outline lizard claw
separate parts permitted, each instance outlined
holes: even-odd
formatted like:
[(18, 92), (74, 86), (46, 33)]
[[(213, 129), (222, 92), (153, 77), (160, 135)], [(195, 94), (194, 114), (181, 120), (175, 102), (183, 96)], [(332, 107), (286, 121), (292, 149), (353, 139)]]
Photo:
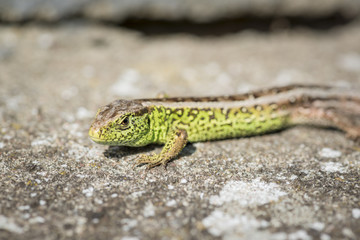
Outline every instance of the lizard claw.
[(133, 168), (140, 166), (140, 165), (148, 163), (149, 161), (150, 156), (149, 156), (145, 154), (141, 154), (136, 160), (133, 164)]

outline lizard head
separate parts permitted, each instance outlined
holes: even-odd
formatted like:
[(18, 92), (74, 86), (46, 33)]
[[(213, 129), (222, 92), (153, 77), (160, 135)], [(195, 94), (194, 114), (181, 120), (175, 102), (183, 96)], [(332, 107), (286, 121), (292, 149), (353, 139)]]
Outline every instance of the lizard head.
[(121, 100), (117, 100), (107, 105), (102, 107), (98, 111), (94, 121), (89, 130), (89, 136), (91, 140), (97, 143), (108, 145), (131, 146), (139, 146), (141, 141), (149, 131), (150, 127), (148, 112), (147, 108), (140, 103), (135, 101)]

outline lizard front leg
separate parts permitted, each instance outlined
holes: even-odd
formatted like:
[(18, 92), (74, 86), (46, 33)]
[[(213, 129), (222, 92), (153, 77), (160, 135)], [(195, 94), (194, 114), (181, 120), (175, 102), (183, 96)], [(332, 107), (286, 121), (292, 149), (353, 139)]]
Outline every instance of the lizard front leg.
[(149, 169), (159, 165), (161, 165), (165, 168), (167, 163), (172, 159), (177, 156), (180, 152), (185, 146), (187, 142), (187, 138), (188, 138), (186, 130), (181, 129), (177, 129), (177, 130), (172, 131), (168, 134), (167, 141), (160, 154), (145, 155), (145, 154), (140, 155), (136, 162), (136, 165), (147, 164), (147, 169)]

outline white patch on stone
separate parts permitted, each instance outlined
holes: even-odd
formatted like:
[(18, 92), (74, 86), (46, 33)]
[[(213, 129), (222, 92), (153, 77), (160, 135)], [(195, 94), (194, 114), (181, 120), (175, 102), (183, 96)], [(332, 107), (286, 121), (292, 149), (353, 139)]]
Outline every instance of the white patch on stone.
[(199, 195), (200, 199), (203, 199), (204, 195), (205, 194), (201, 192)]
[(29, 223), (34, 224), (40, 223), (44, 223), (45, 221), (46, 220), (42, 217), (39, 216), (29, 219)]
[(20, 206), (19, 205), (18, 210), (23, 211), (31, 209), (30, 208), (30, 206), (28, 205), (23, 205), (25, 206)]
[(0, 149), (4, 148), (5, 144), (2, 142), (0, 142)]
[(274, 233), (271, 235), (271, 239), (269, 236), (268, 239), (275, 240), (287, 240), (288, 238), (288, 234), (284, 232), (276, 232), (278, 233)]
[(140, 191), (136, 192), (133, 192), (131, 195), (132, 197), (137, 198), (142, 196), (145, 192), (146, 191)]
[(324, 223), (320, 222), (315, 222), (311, 224), (310, 225), (309, 227), (315, 230), (320, 232), (324, 229), (325, 225)]
[(183, 179), (180, 180), (181, 185), (182, 184), (186, 184), (187, 182), (187, 180), (183, 178)]
[(238, 233), (241, 235), (247, 232), (253, 232), (255, 229), (267, 227), (270, 224), (264, 220), (260, 221), (254, 218), (250, 218), (246, 216), (242, 216), (238, 215), (232, 216), (223, 212), (219, 210), (215, 210), (207, 217), (202, 220), (202, 224), (206, 227), (210, 234), (216, 237), (227, 235), (233, 235), (234, 233)]
[(321, 166), (321, 170), (327, 172), (338, 172), (342, 173), (345, 172), (345, 168), (343, 167), (341, 163), (337, 162), (323, 162), (325, 163), (320, 163)]
[(294, 180), (298, 178), (298, 176), (296, 175), (291, 175), (290, 178), (290, 180)]
[(139, 72), (134, 69), (128, 69), (120, 75), (117, 80), (116, 83), (111, 86), (110, 90), (115, 94), (121, 96), (130, 96), (138, 94), (139, 92), (137, 84), (141, 79)]
[(243, 206), (258, 205), (262, 205), (270, 202), (271, 201), (276, 201), (282, 196), (288, 195), (287, 193), (281, 190), (277, 184), (273, 183), (268, 183), (264, 182), (259, 179), (256, 179), (251, 182), (235, 181), (229, 181), (223, 188), (220, 192), (218, 196), (215, 195), (210, 197), (210, 203), (216, 205), (221, 205), (227, 202), (236, 202)]
[(123, 224), (122, 229), (126, 232), (135, 227), (136, 227), (138, 223), (137, 220), (133, 219), (122, 219), (121, 222)]
[[(76, 143), (72, 143), (71, 146), (68, 151), (68, 154), (74, 156), (77, 161), (85, 157), (89, 158), (90, 159), (98, 159), (98, 158), (102, 153), (100, 148), (102, 147), (98, 146), (94, 146), (91, 148), (86, 147), (82, 145)], [(81, 176), (83, 175), (79, 175), (77, 176)]]
[(64, 126), (63, 127), (69, 134), (69, 135), (77, 137), (79, 137), (79, 138), (83, 136), (83, 132), (84, 131), (80, 130), (80, 124), (76, 123), (66, 123), (62, 125)]
[(93, 195), (94, 189), (93, 187), (89, 187), (88, 189), (85, 189), (82, 191), (83, 195), (84, 193), (86, 197), (91, 197)]
[(320, 240), (331, 240), (331, 237), (327, 234), (322, 233), (320, 236)]
[(323, 150), (322, 148), (320, 152), (319, 150), (319, 154), (321, 157), (328, 158), (336, 158), (341, 156), (343, 154), (339, 151), (328, 148), (323, 148)]
[(130, 236), (124, 236), (126, 237), (122, 237), (121, 240), (139, 240), (139, 238)]
[(352, 214), (353, 218), (358, 219), (360, 218), (360, 209), (358, 208), (354, 208), (356, 209), (352, 209)]
[(23, 228), (19, 227), (13, 220), (2, 215), (0, 215), (0, 229), (13, 233), (15, 233), (20, 234), (24, 232)]
[(98, 158), (96, 157), (102, 156), (103, 150), (99, 148), (94, 147), (92, 148), (87, 150), (86, 156), (91, 159)]
[(166, 206), (171, 207), (175, 207), (177, 203), (176, 200), (173, 199), (169, 201), (166, 203)]
[(349, 53), (340, 57), (338, 63), (340, 68), (352, 72), (360, 72), (360, 54), (356, 53)]
[(8, 135), (4, 135), (3, 138), (5, 140), (10, 140), (14, 137), (9, 135)]
[(288, 237), (289, 240), (310, 240), (313, 238), (304, 230), (299, 230), (299, 231), (289, 234)]
[(47, 173), (45, 172), (37, 172), (37, 175), (44, 176), (46, 176)]
[(221, 211), (217, 210), (215, 210), (209, 216), (202, 220), (203, 225), (208, 229), (209, 233), (213, 235), (214, 236), (218, 237), (229, 231), (233, 231), (239, 226), (241, 226), (241, 219), (237, 217), (233, 217), (228, 215)]
[(350, 239), (356, 239), (356, 236), (351, 229), (347, 228), (344, 228), (342, 231), (343, 235)]
[(171, 190), (175, 189), (174, 188), (174, 186), (172, 185), (168, 185), (168, 189)]
[(147, 202), (144, 208), (143, 213), (144, 217), (150, 217), (155, 216), (155, 208), (153, 204), (151, 203), (153, 202), (148, 201), (150, 202)]
[(31, 146), (33, 147), (38, 146), (50, 146), (52, 143), (53, 139), (49, 138), (38, 138), (40, 139), (36, 139), (31, 142)]

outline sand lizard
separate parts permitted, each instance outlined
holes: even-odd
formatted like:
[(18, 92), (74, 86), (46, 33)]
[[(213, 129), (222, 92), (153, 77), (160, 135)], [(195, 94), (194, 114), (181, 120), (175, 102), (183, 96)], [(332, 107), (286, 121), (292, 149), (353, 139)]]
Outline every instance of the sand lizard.
[(335, 127), (344, 131), (351, 138), (359, 140), (360, 136), (360, 96), (357, 92), (346, 89), (314, 85), (288, 85), (290, 86), (275, 87), (232, 96), (208, 97), (186, 97), (122, 100), (117, 100), (99, 109), (89, 131), (89, 136), (94, 142), (102, 144), (139, 147), (151, 144), (165, 144), (160, 154), (142, 155), (137, 160), (137, 164), (147, 164), (148, 169), (159, 165), (166, 166), (167, 162), (177, 156), (188, 142), (195, 142), (238, 137), (252, 136), (280, 130), (296, 124), (309, 124), (330, 127)]

